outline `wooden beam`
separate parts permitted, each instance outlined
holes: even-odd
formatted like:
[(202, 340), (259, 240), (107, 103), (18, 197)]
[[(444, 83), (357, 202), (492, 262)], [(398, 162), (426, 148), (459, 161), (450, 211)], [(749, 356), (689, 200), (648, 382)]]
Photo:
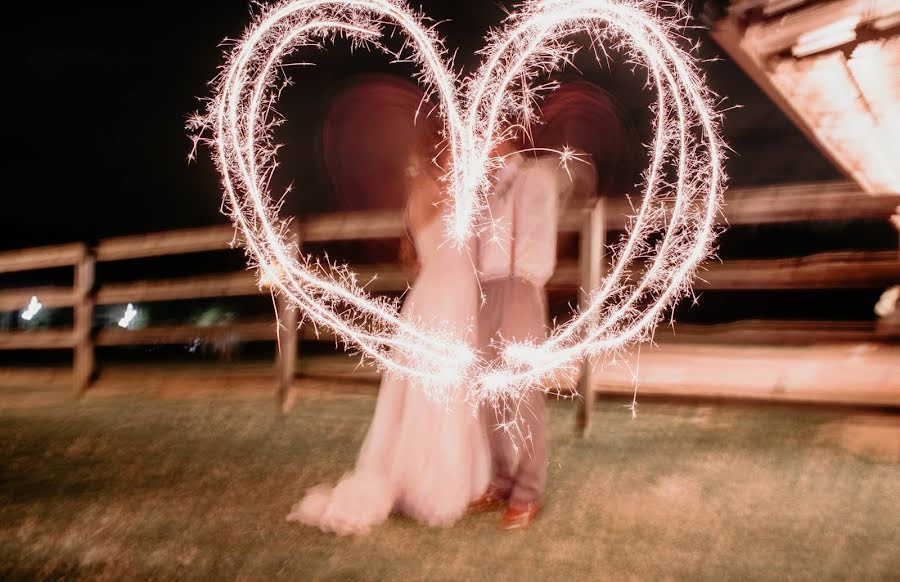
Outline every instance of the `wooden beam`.
[(803, 257), (771, 260), (732, 260), (722, 263), (711, 263), (698, 273), (694, 288), (700, 290), (778, 290), (860, 288), (875, 288), (895, 284), (900, 278), (900, 255), (899, 251), (851, 252), (822, 253)]
[[(900, 359), (900, 346), (863, 344), (822, 345), (798, 347), (772, 346), (747, 346), (683, 345), (671, 344), (652, 349), (645, 346), (641, 351), (637, 391), (638, 404), (647, 396), (699, 398), (724, 398), (780, 402), (798, 402), (866, 406), (900, 407), (900, 376), (897, 372)], [(632, 374), (637, 362), (635, 354), (617, 358), (617, 365), (606, 364), (594, 374), (594, 391), (603, 394), (614, 394), (631, 397), (635, 380)], [(329, 357), (311, 359), (307, 365), (310, 375), (377, 380), (379, 375), (375, 368), (358, 369), (358, 360), (339, 353)]]
[[(725, 214), (719, 224), (747, 224), (887, 218), (900, 202), (900, 196), (894, 194), (868, 195), (849, 182), (827, 182), (729, 190), (726, 194)], [(104, 239), (97, 246), (96, 255), (99, 262), (124, 260), (230, 249), (235, 230), (229, 225)], [(302, 223), (309, 242), (360, 240), (401, 236), (404, 228), (401, 214), (395, 210), (317, 216), (308, 218)], [(0, 252), (0, 273), (42, 269), (75, 265), (85, 250), (82, 243)], [(611, 199), (607, 201), (606, 226), (608, 230), (620, 231), (624, 229), (627, 217), (634, 213), (632, 203), (625, 199)], [(585, 215), (594, 201), (586, 201), (569, 207), (560, 217), (559, 232), (564, 233), (579, 232)], [(634, 198), (633, 205), (638, 207), (640, 199)]]
[(226, 250), (230, 248), (235, 235), (235, 229), (230, 225), (222, 226), (169, 231), (156, 233), (112, 238), (101, 240), (96, 247), (97, 260), (101, 262), (125, 260), (212, 251)]
[[(239, 271), (233, 273), (181, 278), (140, 281), (129, 283), (118, 283), (103, 285), (97, 295), (97, 304), (103, 305), (220, 297), (249, 296), (261, 293), (252, 271)], [(353, 269), (361, 286), (370, 293), (403, 292), (414, 280), (416, 276), (413, 272), (395, 264), (377, 264), (373, 265), (363, 265)], [(552, 285), (570, 287), (578, 284), (577, 264), (571, 262), (562, 264), (552, 279)], [(21, 298), (21, 293), (14, 298)]]
[[(605, 250), (606, 232), (605, 199), (601, 198), (596, 201), (594, 208), (584, 217), (580, 240), (580, 262), (579, 266), (580, 284), (578, 295), (580, 309), (586, 309), (589, 305), (592, 292), (599, 288), (605, 271)], [(590, 429), (592, 412), (594, 407), (594, 395), (592, 378), (595, 363), (593, 358), (586, 358), (582, 363), (580, 376), (577, 387), (579, 399), (576, 417), (576, 429), (581, 436), (586, 436)]]
[[(276, 305), (277, 311), (276, 315), (278, 328), (278, 355), (276, 363), (278, 374), (278, 386), (276, 394), (277, 403), (282, 412), (288, 412), (288, 396), (296, 375), (297, 360), (299, 355), (299, 312), (297, 307), (293, 305), (283, 296), (279, 296)], [(294, 245), (293, 250), (294, 259), (299, 255), (302, 242), (302, 231), (296, 222), (291, 225), (291, 241)]]
[(217, 326), (178, 325), (174, 326), (156, 326), (138, 329), (105, 328), (98, 331), (96, 339), (96, 345), (105, 347), (114, 346), (167, 345), (188, 344), (197, 339), (212, 342), (232, 337), (241, 342), (273, 340), (277, 337), (276, 322), (270, 321), (243, 322)]
[(17, 272), (74, 266), (83, 255), (85, 247), (82, 243), (70, 243), (60, 245), (48, 246), (0, 252), (0, 273)]
[(56, 349), (71, 349), (75, 346), (73, 330), (69, 329), (59, 330), (20, 331), (0, 332), (0, 350), (33, 350)]
[[(643, 396), (664, 396), (743, 399), (831, 404), (900, 407), (900, 376), (897, 365), (900, 360), (900, 346), (861, 344), (795, 347), (777, 346), (746, 346), (686, 345), (670, 344), (654, 349), (643, 349), (640, 354), (640, 374), (638, 378), (638, 401)], [(637, 354), (618, 359), (617, 365), (606, 365), (595, 376), (594, 390), (603, 393), (631, 395), (635, 379), (631, 371), (637, 366)]]
[[(841, 181), (733, 189), (726, 192), (723, 213), (719, 215), (716, 224), (720, 226), (796, 223), (820, 221), (887, 220), (900, 203), (900, 193), (868, 194), (852, 182)], [(641, 198), (616, 198), (607, 200), (606, 228), (611, 231), (621, 231), (625, 229), (627, 219), (634, 215), (641, 202)], [(580, 209), (572, 209), (561, 219), (567, 228), (560, 228), (560, 232), (575, 232), (571, 225), (578, 222)]]
[[(661, 344), (677, 343), (698, 344), (767, 345), (802, 345), (875, 342), (885, 340), (885, 335), (876, 328), (876, 324), (872, 322), (801, 321), (793, 320), (742, 320), (720, 324), (686, 324), (676, 322), (674, 328), (670, 326), (660, 326), (655, 333), (654, 342)], [(333, 343), (336, 336), (306, 322), (301, 329), (301, 338), (305, 341), (317, 341)]]
[[(872, 322), (801, 321), (789, 320), (743, 320), (719, 324), (686, 324), (676, 322), (675, 327), (661, 326), (655, 334), (654, 341), (661, 343), (761, 344), (774, 345), (802, 345), (856, 342), (861, 343), (883, 339)], [(139, 329), (103, 328), (96, 333), (95, 345), (104, 347), (121, 346), (187, 344), (199, 338), (210, 343), (230, 337), (242, 342), (274, 340), (278, 334), (275, 321), (250, 321), (218, 326), (179, 325), (175, 326), (156, 326)], [(72, 330), (53, 330), (47, 331), (0, 333), (0, 349), (48, 349), (72, 347)], [(334, 335), (315, 328), (311, 323), (304, 323), (298, 337), (305, 341), (335, 342)]]
[(260, 290), (253, 274), (249, 271), (244, 270), (239, 272), (173, 279), (167, 279), (140, 281), (128, 283), (105, 284), (98, 292), (97, 303), (103, 305), (204, 298), (247, 296), (259, 294)]
[(854, 182), (824, 182), (819, 183), (736, 189), (727, 192), (724, 210), (724, 220), (719, 224), (744, 225), (794, 223), (821, 221), (886, 220), (900, 203), (900, 194), (866, 194)]
[[(693, 286), (699, 290), (733, 291), (738, 290), (782, 290), (848, 288), (876, 288), (895, 284), (900, 278), (900, 253), (896, 251), (842, 251), (824, 253), (794, 258), (757, 260), (731, 260), (723, 262), (708, 262), (699, 272)], [(572, 261), (565, 261), (558, 264), (556, 271), (548, 284), (548, 288), (555, 290), (572, 289), (580, 284), (578, 265)], [(389, 274), (384, 279), (392, 282), (393, 277)]]
[(36, 287), (32, 288), (0, 290), (0, 312), (24, 310), (33, 296), (37, 297), (43, 308), (51, 308), (72, 307), (76, 302), (76, 297), (71, 287)]
[(847, 177), (853, 179), (856, 173), (843, 160), (840, 154), (831, 143), (821, 137), (815, 130), (814, 122), (783, 94), (770, 78), (760, 57), (742, 44), (745, 27), (732, 14), (717, 22), (709, 35), (724, 49), (732, 59), (782, 111), (807, 138), (811, 143), (817, 147), (833, 165)]
[(89, 387), (95, 376), (95, 354), (92, 334), (93, 326), (95, 270), (95, 257), (85, 250), (82, 257), (75, 270), (74, 291), (76, 298), (74, 309), (74, 341), (73, 368), (74, 392), (76, 397), (82, 396)]
[(368, 211), (314, 216), (305, 218), (302, 222), (303, 242), (324, 242), (392, 238), (402, 236), (405, 230), (405, 226), (402, 212), (395, 210), (386, 211)]
[(809, 321), (783, 320), (743, 320), (718, 324), (687, 324), (675, 322), (675, 326), (659, 326), (654, 335), (654, 341), (661, 344), (674, 343), (762, 345), (802, 345), (873, 342), (881, 339), (873, 322)]
[[(722, 262), (709, 262), (700, 272), (694, 287), (701, 290), (770, 290), (793, 289), (856, 288), (880, 287), (900, 280), (900, 254), (896, 251), (839, 251), (794, 258), (757, 260), (733, 260)], [(354, 270), (361, 285), (371, 293), (401, 292), (414, 282), (415, 274), (395, 264), (363, 265)], [(548, 290), (577, 289), (581, 284), (582, 269), (577, 261), (561, 261), (548, 284)]]
[(892, 9), (896, 10), (896, 6), (889, 6), (890, 2), (873, 2), (869, 0), (833, 0), (826, 2), (818, 2), (804, 8), (776, 17), (763, 19), (749, 24), (746, 33), (746, 44), (762, 59), (774, 55), (787, 52), (794, 46), (803, 35), (814, 31), (848, 18), (859, 17), (859, 25), (861, 26), (888, 15)]
[[(709, 290), (856, 288), (877, 287), (900, 280), (900, 258), (897, 251), (825, 253), (797, 258), (769, 260), (733, 260), (722, 263), (709, 263), (700, 273), (694, 285), (696, 289)], [(97, 296), (98, 305), (256, 295), (260, 290), (252, 273), (247, 270), (232, 273), (175, 279), (154, 280), (111, 284), (102, 287)], [(362, 265), (354, 270), (361, 286), (371, 293), (402, 292), (414, 281), (414, 273), (394, 264)], [(564, 289), (577, 287), (581, 282), (579, 266), (573, 261), (560, 262), (548, 285), (549, 289)]]

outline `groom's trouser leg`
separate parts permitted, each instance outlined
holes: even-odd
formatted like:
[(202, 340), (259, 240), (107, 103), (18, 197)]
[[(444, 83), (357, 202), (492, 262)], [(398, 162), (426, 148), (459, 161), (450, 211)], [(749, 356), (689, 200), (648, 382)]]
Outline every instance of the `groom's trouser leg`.
[[(546, 479), (547, 448), (545, 396), (538, 386), (519, 401), (508, 400), (485, 408), (483, 415), (487, 422), (495, 474), (493, 486), (510, 493), (513, 500), (525, 502), (536, 500), (543, 495)], [(491, 340), (521, 341), (528, 339), (543, 340), (547, 332), (547, 306), (545, 290), (520, 279), (506, 279), (483, 283), (486, 300), (480, 324), (481, 344), (489, 358), (497, 354), (489, 345)]]
[[(482, 419), (485, 424), (490, 448), (493, 473), (491, 486), (506, 495), (510, 495), (513, 489), (515, 472), (517, 465), (517, 456), (514, 444), (506, 429), (505, 401), (485, 403), (482, 407)], [(497, 333), (502, 322), (504, 293), (506, 285), (506, 279), (485, 282), (482, 286), (485, 301), (479, 320), (480, 346), (487, 360), (493, 360), (498, 354), (495, 346), (492, 342), (498, 340)]]

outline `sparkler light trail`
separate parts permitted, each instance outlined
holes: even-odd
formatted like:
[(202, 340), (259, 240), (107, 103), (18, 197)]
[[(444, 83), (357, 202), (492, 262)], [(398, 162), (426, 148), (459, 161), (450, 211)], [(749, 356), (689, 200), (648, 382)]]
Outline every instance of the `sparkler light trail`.
[[(653, 2), (636, 0), (527, 0), (488, 39), (482, 67), (472, 76), (461, 80), (451, 69), (443, 43), (420, 15), (400, 0), (285, 0), (265, 10), (230, 51), (205, 114), (194, 117), (190, 127), (210, 145), (223, 182), (225, 203), (250, 258), (265, 284), (292, 302), (312, 323), (330, 330), (348, 347), (358, 349), (386, 372), (409, 376), (436, 398), (468, 377), (474, 402), (517, 395), (552, 378), (560, 369), (572, 369), (582, 358), (615, 351), (648, 338), (668, 307), (687, 292), (694, 272), (712, 250), (715, 221), (725, 180), (717, 113), (692, 56), (677, 46), (677, 20), (656, 16)], [(445, 178), (450, 201), (446, 215), (447, 239), (458, 244), (491, 225), (485, 211), (491, 173), (503, 162), (491, 152), (518, 127), (528, 125), (538, 93), (531, 82), (565, 65), (580, 47), (570, 40), (576, 33), (587, 33), (595, 53), (610, 45), (625, 50), (631, 62), (646, 68), (648, 84), (656, 90), (656, 115), (649, 167), (645, 173), (641, 200), (611, 270), (588, 304), (542, 344), (507, 344), (499, 361), (487, 362), (450, 331), (401, 318), (397, 303), (369, 296), (359, 287), (351, 270), (293, 252), (288, 240), (288, 223), (278, 220), (278, 207), (269, 194), (269, 181), (277, 165), (272, 129), (284, 120), (273, 111), (283, 83), (280, 66), (286, 56), (301, 46), (319, 46), (339, 36), (419, 65), (419, 82), (437, 99), (450, 161)], [(397, 30), (405, 40), (400, 51), (392, 51), (382, 40)]]

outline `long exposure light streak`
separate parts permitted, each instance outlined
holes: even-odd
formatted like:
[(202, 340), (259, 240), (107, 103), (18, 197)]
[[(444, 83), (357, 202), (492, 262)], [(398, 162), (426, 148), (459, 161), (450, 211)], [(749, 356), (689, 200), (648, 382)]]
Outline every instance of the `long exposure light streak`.
[[(678, 20), (654, 14), (654, 3), (622, 0), (525, 0), (502, 27), (490, 32), (481, 69), (464, 80), (454, 74), (442, 41), (421, 15), (399, 0), (285, 0), (265, 10), (230, 51), (205, 114), (194, 117), (190, 126), (209, 143), (222, 176), (225, 202), (250, 259), (267, 287), (289, 299), (313, 324), (332, 331), (349, 349), (357, 349), (386, 372), (411, 377), (435, 398), (446, 396), (446, 388), (466, 384), (472, 401), (495, 400), (544, 384), (561, 370), (571, 369), (584, 358), (615, 351), (648, 338), (668, 307), (687, 292), (694, 272), (712, 251), (715, 223), (725, 179), (717, 112), (692, 56), (678, 47)], [(365, 294), (348, 266), (327, 264), (296, 252), (288, 242), (288, 224), (278, 219), (278, 206), (269, 194), (269, 181), (277, 165), (273, 128), (283, 121), (273, 110), (282, 85), (280, 63), (299, 46), (320, 46), (341, 34), (355, 46), (367, 46), (416, 63), (420, 82), (438, 102), (449, 159), (445, 179), (449, 201), (445, 214), (447, 241), (458, 244), (492, 226), (485, 212), (491, 173), (504, 163), (494, 149), (515, 127), (528, 126), (539, 91), (530, 83), (565, 65), (580, 47), (568, 39), (586, 32), (593, 48), (618, 47), (647, 70), (648, 83), (656, 92), (656, 116), (649, 164), (641, 190), (643, 195), (608, 276), (586, 306), (542, 344), (506, 344), (498, 361), (486, 361), (459, 339), (461, 331), (401, 317), (397, 303)], [(383, 43), (386, 28), (402, 32), (403, 48), (393, 51)]]

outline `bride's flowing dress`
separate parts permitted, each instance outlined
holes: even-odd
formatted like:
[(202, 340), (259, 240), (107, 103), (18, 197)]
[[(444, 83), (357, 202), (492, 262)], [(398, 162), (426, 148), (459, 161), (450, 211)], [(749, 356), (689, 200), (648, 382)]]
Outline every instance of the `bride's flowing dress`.
[[(423, 523), (439, 526), (451, 525), (464, 514), (470, 501), (480, 496), (488, 484), (490, 467), (489, 450), (483, 426), (470, 405), (464, 401), (466, 386), (461, 386), (449, 400), (433, 401), (409, 380), (386, 373), (382, 381), (373, 418), (354, 469), (334, 487), (319, 486), (311, 489), (286, 518), (341, 534), (358, 534), (383, 521), (394, 511), (400, 511)], [(402, 316), (458, 330), (458, 338), (474, 345), (477, 334), (478, 293), (476, 278), (468, 253), (443, 242), (442, 221), (438, 217), (417, 233), (414, 239), (422, 269), (403, 306)]]

